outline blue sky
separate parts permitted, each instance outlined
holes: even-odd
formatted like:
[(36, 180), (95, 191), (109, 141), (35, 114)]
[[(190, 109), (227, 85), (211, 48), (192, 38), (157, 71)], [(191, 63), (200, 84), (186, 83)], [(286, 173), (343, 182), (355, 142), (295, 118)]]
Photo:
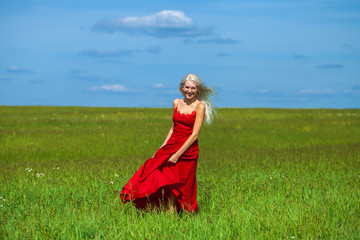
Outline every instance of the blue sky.
[(50, 0), (1, 0), (0, 8), (0, 105), (108, 106), (129, 107), (171, 107), (173, 99), (181, 96), (177, 89), (180, 81), (187, 73), (197, 73), (206, 85), (212, 86), (218, 93), (213, 102), (218, 107), (320, 108), (360, 108), (360, 2), (356, 0), (304, 0), (300, 1), (248, 0), (202, 1), (116, 0)]

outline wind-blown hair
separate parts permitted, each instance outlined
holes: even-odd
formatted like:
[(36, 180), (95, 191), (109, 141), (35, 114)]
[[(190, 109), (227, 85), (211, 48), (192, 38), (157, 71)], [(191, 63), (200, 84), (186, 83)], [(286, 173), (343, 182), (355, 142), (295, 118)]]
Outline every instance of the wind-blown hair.
[(206, 109), (205, 110), (205, 123), (210, 124), (211, 124), (213, 119), (216, 114), (212, 101), (210, 99), (211, 96), (215, 95), (215, 91), (210, 87), (205, 86), (203, 82), (201, 80), (197, 75), (193, 73), (188, 73), (182, 80), (180, 84), (179, 90), (184, 97), (183, 89), (184, 86), (186, 81), (192, 81), (196, 84), (197, 90), (197, 92), (196, 99), (205, 104)]

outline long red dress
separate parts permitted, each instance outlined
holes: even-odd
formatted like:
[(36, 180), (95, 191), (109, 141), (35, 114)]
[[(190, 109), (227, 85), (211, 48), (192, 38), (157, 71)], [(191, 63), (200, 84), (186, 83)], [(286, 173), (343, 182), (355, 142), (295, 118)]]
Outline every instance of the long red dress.
[(177, 111), (177, 106), (174, 110), (173, 119), (174, 125), (172, 134), (165, 145), (158, 150), (153, 157), (147, 160), (140, 168), (123, 188), (120, 195), (123, 204), (132, 201), (135, 206), (140, 209), (150, 209), (163, 203), (169, 196), (171, 192), (176, 196), (178, 207), (190, 212), (194, 212), (198, 211), (198, 207), (196, 199), (197, 189), (196, 174), (197, 162), (199, 151), (197, 140), (185, 151), (175, 164), (167, 162), (171, 155), (178, 151), (192, 133), (196, 115), (196, 110), (189, 114), (183, 114)]

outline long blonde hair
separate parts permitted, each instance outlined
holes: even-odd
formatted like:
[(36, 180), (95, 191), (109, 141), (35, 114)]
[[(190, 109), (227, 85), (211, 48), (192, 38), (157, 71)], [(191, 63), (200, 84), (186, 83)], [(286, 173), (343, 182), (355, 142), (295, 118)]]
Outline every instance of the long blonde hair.
[(215, 91), (210, 87), (205, 86), (204, 84), (199, 77), (199, 76), (193, 73), (189, 73), (181, 80), (179, 91), (184, 95), (182, 90), (184, 86), (186, 81), (192, 81), (196, 84), (197, 90), (197, 92), (196, 99), (205, 104), (206, 109), (205, 110), (205, 123), (210, 124), (211, 124), (213, 119), (216, 114), (212, 101), (210, 99), (211, 96), (215, 95)]

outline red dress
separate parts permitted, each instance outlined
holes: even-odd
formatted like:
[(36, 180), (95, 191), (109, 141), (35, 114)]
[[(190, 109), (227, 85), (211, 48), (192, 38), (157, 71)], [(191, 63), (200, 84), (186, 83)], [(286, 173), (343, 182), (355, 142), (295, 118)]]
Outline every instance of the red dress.
[(132, 201), (135, 206), (140, 209), (150, 209), (167, 199), (171, 192), (176, 196), (177, 200), (178, 209), (182, 208), (187, 211), (194, 212), (198, 211), (196, 196), (197, 191), (196, 174), (197, 162), (199, 150), (197, 140), (185, 151), (175, 164), (167, 162), (171, 155), (179, 150), (192, 133), (196, 115), (195, 111), (189, 114), (183, 114), (177, 111), (177, 106), (174, 110), (173, 119), (174, 125), (172, 134), (165, 145), (158, 150), (153, 157), (147, 160), (140, 168), (123, 188), (120, 195), (123, 204)]

